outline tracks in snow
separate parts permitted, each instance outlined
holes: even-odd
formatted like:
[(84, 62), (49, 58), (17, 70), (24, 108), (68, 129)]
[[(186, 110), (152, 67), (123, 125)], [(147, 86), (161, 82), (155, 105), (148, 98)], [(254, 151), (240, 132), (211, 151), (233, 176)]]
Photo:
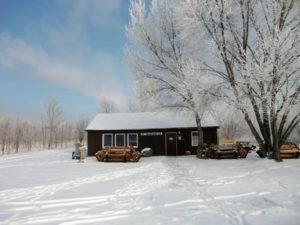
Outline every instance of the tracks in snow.
[[(3, 220), (2, 224), (61, 224), (65, 225), (110, 223), (115, 224), (127, 221), (133, 221), (137, 218), (151, 218), (155, 217), (169, 224), (187, 224), (185, 219), (193, 219), (190, 221), (196, 221), (208, 215), (219, 217), (224, 224), (243, 225), (248, 224), (247, 215), (258, 216), (264, 214), (264, 208), (284, 208), (271, 198), (269, 192), (256, 189), (252, 190), (234, 189), (249, 180), (265, 173), (290, 168), (290, 165), (273, 166), (248, 172), (241, 172), (231, 176), (221, 176), (217, 177), (205, 176), (205, 171), (190, 170), (189, 162), (194, 160), (189, 158), (166, 158), (162, 157), (146, 159), (130, 168), (126, 167), (120, 170), (119, 165), (115, 164), (119, 170), (101, 173), (83, 178), (79, 178), (55, 184), (48, 184), (27, 188), (17, 188), (0, 191), (0, 218), (5, 215), (7, 220)], [(100, 188), (108, 181), (117, 182), (121, 187), (115, 190), (112, 185), (112, 190), (106, 195), (96, 196), (92, 193), (82, 194), (83, 197), (54, 199), (51, 195), (78, 188), (85, 190), (85, 185), (96, 185)], [(273, 182), (283, 191), (289, 190), (290, 186), (281, 187), (280, 182)], [(218, 192), (222, 188), (231, 190), (226, 193)]]
[(114, 171), (106, 173), (102, 173), (84, 178), (79, 178), (60, 183), (46, 185), (42, 185), (28, 188), (18, 188), (0, 191), (0, 202), (6, 202), (19, 199), (28, 200), (37, 200), (43, 197), (49, 196), (53, 195), (59, 191), (73, 189), (85, 185), (99, 182), (103, 182), (112, 180), (124, 177), (134, 176), (134, 174), (145, 172), (154, 166), (159, 166), (155, 163), (151, 165), (138, 165), (138, 167), (129, 169), (121, 170)]

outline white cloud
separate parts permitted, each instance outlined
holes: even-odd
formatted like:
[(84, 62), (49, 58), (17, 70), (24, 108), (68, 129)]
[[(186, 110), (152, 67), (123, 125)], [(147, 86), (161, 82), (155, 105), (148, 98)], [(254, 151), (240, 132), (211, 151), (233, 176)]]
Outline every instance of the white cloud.
[(61, 2), (60, 7), (65, 7), (66, 15), (65, 20), (58, 24), (55, 22), (44, 20), (40, 28), (33, 34), (42, 37), (42, 43), (31, 43), (22, 38), (16, 38), (7, 33), (0, 33), (0, 69), (14, 72), (31, 78), (53, 83), (67, 88), (75, 90), (84, 95), (92, 98), (98, 100), (100, 96), (106, 95), (113, 99), (120, 109), (124, 109), (126, 101), (126, 93), (124, 86), (118, 77), (118, 68), (120, 64), (114, 56), (106, 53), (97, 51), (90, 45), (86, 28), (87, 24), (92, 23), (98, 26), (111, 26), (121, 23), (119, 17), (114, 15), (120, 13), (121, 0), (99, 1), (100, 0), (85, 1), (76, 0), (72, 1)]
[(41, 49), (34, 48), (21, 39), (13, 39), (8, 34), (0, 33), (0, 68), (15, 72), (21, 75), (25, 75), (33, 79), (37, 79), (56, 84), (67, 88), (76, 90), (82, 94), (97, 99), (103, 95), (109, 95), (117, 101), (115, 102), (124, 102), (124, 93), (122, 93), (122, 85), (116, 76), (117, 72), (115, 70), (117, 63), (112, 56), (102, 53), (96, 53), (90, 56), (90, 62), (82, 64), (81, 62), (74, 61), (66, 63), (60, 56), (52, 55)]

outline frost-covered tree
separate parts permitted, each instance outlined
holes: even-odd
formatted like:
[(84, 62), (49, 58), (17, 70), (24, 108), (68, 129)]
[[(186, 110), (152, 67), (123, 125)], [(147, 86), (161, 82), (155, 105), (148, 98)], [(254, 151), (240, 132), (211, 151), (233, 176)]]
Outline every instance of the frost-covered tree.
[(76, 128), (68, 121), (64, 120), (58, 126), (55, 133), (55, 146), (56, 148), (59, 144), (61, 148), (62, 148), (66, 146), (69, 146), (71, 141), (76, 141), (75, 132), (76, 132)]
[(41, 116), (42, 130), (43, 134), (46, 139), (47, 136), (47, 144), (48, 150), (52, 148), (57, 139), (55, 136), (56, 133), (59, 125), (61, 124), (63, 115), (63, 111), (61, 106), (56, 98), (52, 97), (49, 97), (47, 101), (45, 106), (46, 108), (44, 114), (43, 112)]
[[(226, 108), (222, 108), (222, 110), (218, 112), (216, 112), (217, 116), (216, 116), (218, 121), (220, 125), (219, 134), (219, 139), (223, 139), (244, 140), (245, 136), (248, 136), (249, 134), (247, 125), (243, 119), (242, 115), (239, 110), (233, 109), (232, 109), (227, 106)], [(247, 141), (252, 140), (249, 138), (247, 138)]]
[(106, 96), (101, 96), (99, 100), (99, 112), (106, 113), (111, 113), (115, 111), (115, 104), (113, 100)]
[(1, 118), (0, 121), (0, 132), (1, 150), (3, 156), (5, 152), (5, 150), (8, 147), (9, 137), (11, 134), (11, 119), (8, 117), (4, 118)]
[(223, 64), (222, 68), (216, 63), (206, 63), (208, 69), (224, 81), (221, 86), (224, 90), (223, 97), (241, 111), (251, 131), (263, 152), (280, 161), (280, 148), (300, 121), (299, 98), (300, 89), (299, 82), (300, 45), (299, 36), (300, 23), (299, 2), (294, 0), (214, 0), (184, 0), (180, 5), (180, 14), (178, 15), (181, 25), (189, 35), (195, 35), (195, 29), (206, 31), (208, 39), (214, 44), (211, 50)]
[[(28, 119), (19, 117), (18, 118), (12, 117), (0, 117), (0, 147), (2, 155), (8, 153), (12, 150), (16, 153), (26, 150), (30, 151), (33, 148), (54, 148), (60, 147), (62, 148), (72, 146), (75, 141), (84, 134), (84, 130), (87, 122), (83, 118), (78, 120), (74, 125), (71, 121), (63, 120), (62, 109), (57, 99), (53, 98), (49, 98), (47, 102), (45, 111), (42, 114), (40, 123), (33, 121), (29, 121)], [(81, 134), (79, 135), (79, 127)]]
[(24, 121), (23, 124), (23, 128), (24, 132), (23, 137), (23, 142), (24, 148), (25, 148), (30, 151), (32, 147), (34, 140), (34, 126), (30, 123), (32, 122), (26, 121)]
[(160, 0), (161, 1), (153, 0), (149, 11), (147, 12), (144, 1), (132, 1), (130, 8), (130, 23), (127, 29), (127, 33), (129, 41), (127, 50), (126, 51), (134, 78), (136, 85), (137, 91), (142, 102), (146, 102), (151, 107), (168, 108), (174, 110), (188, 110), (194, 113), (198, 129), (198, 156), (201, 157), (203, 141), (203, 137), (201, 125), (201, 119), (210, 106), (211, 102), (211, 95), (207, 90), (209, 83), (205, 78), (199, 66), (197, 55), (195, 55), (193, 47), (183, 40), (180, 35), (180, 31), (177, 26), (176, 15), (176, 8), (178, 1)]
[(47, 130), (48, 130), (47, 128), (46, 117), (44, 113), (42, 113), (40, 119), (40, 130), (41, 144), (43, 149), (45, 149), (47, 141), (47, 132), (48, 134)]
[(81, 144), (84, 140), (85, 136), (85, 130), (88, 125), (89, 121), (88, 119), (82, 116), (78, 118), (76, 122), (75, 127), (76, 138)]
[(25, 130), (25, 122), (21, 119), (18, 118), (15, 123), (13, 134), (13, 142), (15, 150), (15, 153), (18, 153), (22, 142), (24, 138)]

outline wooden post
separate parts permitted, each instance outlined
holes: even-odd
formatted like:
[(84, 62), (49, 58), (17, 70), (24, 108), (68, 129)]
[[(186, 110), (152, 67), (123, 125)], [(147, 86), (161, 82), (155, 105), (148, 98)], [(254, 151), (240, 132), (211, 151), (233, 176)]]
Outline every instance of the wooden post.
[(84, 155), (84, 148), (82, 147), (80, 147), (80, 159), (79, 163), (84, 163), (83, 157), (84, 157), (83, 153)]

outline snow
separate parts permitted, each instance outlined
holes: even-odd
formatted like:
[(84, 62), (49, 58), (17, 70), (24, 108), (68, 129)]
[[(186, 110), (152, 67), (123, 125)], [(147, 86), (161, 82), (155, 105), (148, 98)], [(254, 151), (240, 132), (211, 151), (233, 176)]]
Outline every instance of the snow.
[[(149, 112), (127, 113), (101, 113), (97, 114), (95, 118), (91, 122), (85, 130), (131, 130), (169, 128), (180, 128), (197, 127), (194, 115), (192, 113), (184, 111), (185, 112), (170, 112), (165, 111), (161, 112)], [(218, 127), (217, 123), (211, 114), (207, 113), (203, 116), (202, 123), (202, 127)]]
[(93, 157), (88, 157), (85, 163), (81, 164), (76, 160), (71, 160), (71, 150), (53, 150), (4, 156), (0, 158), (0, 224), (4, 225), (13, 224), (56, 224), (67, 225), (90, 224), (131, 224), (184, 224), (261, 225), (270, 224), (274, 225), (299, 224), (300, 218), (300, 159), (292, 159), (279, 163), (270, 160), (257, 158), (255, 154), (250, 154), (246, 159), (230, 160), (200, 160), (193, 156), (168, 157), (158, 156), (147, 158), (143, 158), (137, 163), (100, 163)]

